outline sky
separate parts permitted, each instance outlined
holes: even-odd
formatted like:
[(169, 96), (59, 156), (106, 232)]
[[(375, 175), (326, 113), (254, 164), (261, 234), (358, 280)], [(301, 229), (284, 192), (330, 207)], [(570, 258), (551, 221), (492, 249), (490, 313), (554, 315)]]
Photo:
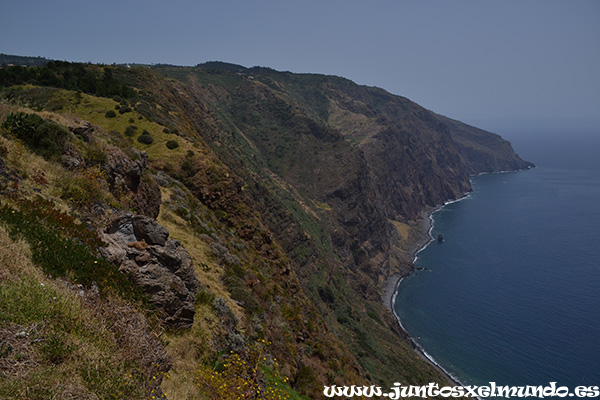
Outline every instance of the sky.
[(600, 126), (600, 0), (512, 0), (492, 1), (472, 0), (419, 1), (365, 0), (256, 0), (252, 1), (154, 0), (52, 1), (0, 0), (0, 52), (4, 53), (71, 61), (102, 63), (161, 63), (191, 65), (215, 60), (301, 73), (319, 73), (342, 76), (364, 85), (381, 87), (392, 93), (404, 96), (435, 112), (489, 129), (517, 124), (557, 129), (575, 123), (590, 127)]

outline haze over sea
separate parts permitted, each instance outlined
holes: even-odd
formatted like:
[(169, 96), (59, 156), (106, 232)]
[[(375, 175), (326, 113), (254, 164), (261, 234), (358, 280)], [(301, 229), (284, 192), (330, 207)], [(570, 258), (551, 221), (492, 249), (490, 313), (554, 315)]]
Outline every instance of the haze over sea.
[(417, 272), (402, 281), (394, 308), (406, 330), (441, 366), (465, 384), (485, 384), (489, 382), (511, 385), (543, 385), (553, 382), (570, 387), (600, 385), (600, 234), (600, 167), (597, 157), (600, 146), (600, 132), (588, 130), (579, 132), (567, 131), (546, 135), (533, 131), (517, 136), (506, 135), (523, 158), (535, 163), (537, 168), (527, 171), (473, 177), (473, 191), (467, 199), (447, 205), (434, 214), (433, 238), (443, 232), (444, 243), (433, 242), (418, 254), (416, 265), (430, 270)]

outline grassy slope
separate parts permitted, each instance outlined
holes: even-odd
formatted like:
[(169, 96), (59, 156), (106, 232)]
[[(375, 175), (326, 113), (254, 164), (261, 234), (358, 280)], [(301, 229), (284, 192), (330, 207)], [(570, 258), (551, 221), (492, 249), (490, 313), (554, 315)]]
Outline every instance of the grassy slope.
[[(315, 140), (305, 133), (290, 144), (274, 135), (260, 137), (265, 132), (283, 127), (286, 138), (310, 119), (322, 121), (330, 117), (323, 108), (323, 100), (316, 90), (303, 94), (298, 90), (272, 92), (277, 82), (248, 83), (263, 85), (268, 107), (267, 114), (259, 113), (242, 95), (235, 104), (218, 105), (228, 91), (240, 90), (238, 85), (248, 78), (229, 74), (206, 75), (201, 71), (196, 82), (203, 91), (202, 98), (193, 98), (197, 94), (147, 71), (116, 70), (115, 75), (122, 74), (128, 82), (142, 88), (137, 103), (140, 109), (107, 119), (106, 111), (115, 109), (116, 101), (63, 90), (34, 87), (20, 87), (10, 103), (3, 106), (3, 115), (15, 110), (37, 111), (67, 126), (82, 118), (102, 127), (101, 142), (125, 147), (132, 145), (149, 153), (152, 166), (180, 180), (162, 189), (164, 203), (158, 220), (171, 231), (172, 237), (182, 241), (193, 257), (197, 274), (208, 294), (198, 302), (196, 324), (190, 331), (169, 333), (166, 338), (174, 366), (169, 379), (162, 384), (165, 392), (179, 398), (203, 398), (194, 371), (199, 365), (211, 366), (219, 349), (225, 349), (228, 335), (211, 303), (212, 299), (222, 297), (240, 322), (236, 331), (253, 340), (266, 337), (274, 342), (267, 352), (280, 360), (280, 371), (302, 391), (316, 393), (319, 387), (312, 382), (360, 383), (369, 380), (384, 384), (394, 381), (417, 383), (444, 380), (435, 370), (415, 357), (409, 344), (390, 328), (396, 323), (375, 298), (366, 300), (347, 284), (353, 272), (336, 270), (338, 264), (331, 252), (327, 220), (331, 208), (327, 203), (310, 200), (310, 184), (297, 190), (269, 171), (268, 167), (282, 175), (291, 174), (297, 180), (310, 180), (311, 173), (294, 169), (294, 157), (315, 157), (336, 151), (335, 139), (327, 149), (318, 148)], [(55, 163), (48, 163), (6, 140), (12, 165), (28, 176), (20, 186), (26, 192), (39, 188), (44, 196), (60, 199), (59, 181), (67, 172)], [(278, 218), (306, 236), (289, 255), (272, 238), (264, 218)], [(300, 283), (285, 267), (292, 259), (305, 261), (310, 275)], [(241, 268), (227, 265), (214, 250), (216, 244), (223, 245), (227, 252), (239, 259)], [(48, 171), (50, 184), (38, 186), (33, 179), (33, 169)], [(256, 130), (241, 129), (235, 120), (261, 118)], [(134, 140), (144, 128), (155, 138), (154, 143), (147, 146)], [(125, 129), (132, 124), (139, 127), (133, 139), (122, 136)], [(166, 148), (166, 140), (177, 140), (180, 146), (173, 151)], [(259, 214), (269, 203), (275, 211), (271, 215)], [(163, 132), (165, 127), (178, 129), (178, 136)], [(299, 77), (296, 88), (310, 81), (309, 77)], [(289, 112), (298, 124), (285, 124)], [(210, 188), (210, 195), (200, 195), (199, 188)], [(66, 210), (75, 205), (59, 200)], [(187, 160), (191, 170), (180, 169)], [(310, 107), (298, 108), (300, 103), (311, 103)], [(35, 162), (23, 161), (23, 157), (35, 158)], [(403, 235), (407, 228), (398, 224)], [(329, 293), (322, 282), (329, 282)], [(253, 287), (256, 278), (262, 284)]]
[[(214, 213), (206, 209), (189, 194), (181, 196), (186, 190), (184, 186), (175, 183), (176, 187), (164, 188), (165, 204), (159, 220), (172, 231), (172, 236), (182, 241), (190, 251), (197, 269), (197, 274), (206, 288), (207, 296), (199, 301), (197, 325), (188, 332), (172, 332), (165, 338), (173, 344), (167, 350), (174, 355), (175, 365), (169, 380), (165, 380), (165, 392), (181, 398), (181, 390), (187, 391), (189, 398), (202, 398), (202, 391), (198, 385), (198, 366), (205, 362), (209, 367), (220, 349), (227, 350), (227, 345), (218, 342), (228, 339), (224, 329), (208, 299), (223, 297), (235, 316), (244, 325), (248, 324), (247, 317), (237, 301), (232, 300), (230, 289), (223, 285), (224, 268), (207, 243), (229, 244), (231, 234)], [(6, 161), (23, 178), (19, 183), (20, 194), (26, 196), (37, 192), (59, 204), (65, 211), (79, 206), (63, 199), (59, 183), (70, 173), (52, 161), (47, 161), (31, 153), (24, 147), (9, 139), (1, 138), (7, 152)], [(115, 133), (105, 133), (110, 129), (119, 129), (119, 118), (105, 118), (104, 113), (107, 108), (112, 108), (114, 101), (107, 99), (101, 99), (84, 95), (81, 103), (71, 104), (63, 102), (69, 93), (45, 88), (25, 87), (20, 104), (25, 104), (26, 97), (37, 102), (36, 109), (41, 110), (38, 96), (40, 91), (47, 95), (47, 91), (51, 90), (63, 103), (59, 110), (54, 106), (52, 112), (37, 111), (44, 116), (68, 125), (79, 122), (79, 116), (85, 116), (103, 128), (96, 140), (109, 143), (127, 143), (126, 139)], [(181, 149), (169, 150), (158, 140), (149, 146), (136, 144), (150, 153), (151, 162), (162, 166), (164, 158), (177, 165), (178, 155), (183, 156)], [(289, 338), (281, 337), (279, 341), (286, 339), (270, 352), (286, 360), (286, 351), (297, 352)], [(145, 123), (136, 115), (135, 121), (158, 137), (165, 135), (162, 130), (150, 123)], [(35, 112), (30, 108), (5, 104), (1, 111), (5, 117), (10, 111)], [(269, 265), (270, 261), (255, 253), (250, 253), (251, 259), (241, 257), (243, 262), (254, 262)], [(293, 315), (282, 315), (281, 311), (274, 313), (279, 325), (289, 331), (287, 319)], [(202, 153), (196, 147), (182, 138), (180, 148), (194, 148), (195, 154)], [(275, 295), (288, 297), (289, 293), (273, 285)], [(35, 177), (36, 171), (45, 171), (43, 183), (37, 182)], [(202, 240), (198, 236), (204, 229), (213, 236)], [(201, 227), (192, 228), (192, 221), (183, 219), (181, 215), (191, 219)], [(292, 369), (287, 369), (289, 375), (298, 374), (292, 363)], [(269, 373), (273, 382), (279, 382), (277, 375)], [(294, 399), (298, 397), (293, 390), (287, 389)], [(197, 353), (189, 352), (190, 346), (196, 349)], [(240, 325), (243, 334), (245, 326)], [(222, 219), (227, 217), (219, 214)], [(307, 380), (306, 385), (312, 384)]]
[[(320, 308), (330, 327), (352, 350), (359, 358), (359, 362), (371, 378), (389, 382), (399, 379), (415, 382), (444, 379), (419, 360), (415, 360), (410, 345), (389, 329), (397, 324), (379, 303), (377, 296), (369, 300), (360, 295), (356, 287), (350, 287), (347, 282), (352, 281), (355, 272), (342, 269), (332, 252), (328, 241), (331, 227), (327, 221), (331, 207), (325, 203), (311, 201), (313, 193), (306, 189), (312, 175), (310, 171), (294, 172), (294, 157), (304, 158), (300, 168), (310, 164), (311, 157), (322, 160), (323, 156), (336, 154), (335, 146), (341, 146), (340, 154), (348, 154), (354, 150), (345, 143), (335, 139), (331, 146), (318, 140), (309, 132), (301, 131), (308, 114), (327, 116), (316, 108), (304, 115), (305, 109), (295, 102), (296, 96), (285, 91), (275, 83), (257, 76), (255, 81), (243, 76), (219, 73), (213, 74), (197, 70), (190, 73), (177, 68), (175, 76), (184, 81), (187, 88), (198, 84), (208, 92), (205, 96), (213, 107), (221, 110), (219, 115), (223, 115), (225, 128), (233, 133), (230, 140), (238, 144), (236, 155), (254, 168), (253, 175), (235, 170), (246, 179), (254, 179), (255, 174), (268, 177), (268, 167), (282, 176), (296, 176), (291, 180), (304, 182), (297, 195), (284, 184), (271, 185), (269, 193), (278, 204), (274, 207), (283, 207), (310, 239), (309, 243), (290, 241), (291, 256), (300, 263), (307, 274), (301, 278), (307, 293)], [(235, 141), (236, 132), (242, 132), (255, 146), (246, 145), (243, 141)], [(251, 163), (256, 148), (260, 151), (259, 165)], [(291, 160), (284, 169), (279, 167), (280, 160)], [(288, 151), (294, 153), (295, 157), (284, 156)], [(260, 182), (269, 184), (268, 178)], [(306, 207), (297, 207), (302, 202)], [(391, 364), (399, 367), (390, 369)], [(298, 123), (289, 124), (290, 120)]]
[(91, 292), (82, 290), (63, 281), (47, 277), (32, 263), (28, 245), (22, 242), (16, 242), (0, 227), (0, 339), (1, 363), (0, 397), (7, 399), (29, 398), (34, 399), (63, 398), (120, 398), (145, 399), (151, 393), (158, 393), (157, 379), (169, 368), (168, 359), (157, 338), (143, 316), (129, 304), (114, 296), (99, 299)]

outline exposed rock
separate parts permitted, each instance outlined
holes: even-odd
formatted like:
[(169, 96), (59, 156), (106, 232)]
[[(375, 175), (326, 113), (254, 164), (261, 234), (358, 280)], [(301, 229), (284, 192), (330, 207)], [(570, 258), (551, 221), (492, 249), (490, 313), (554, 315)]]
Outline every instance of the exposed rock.
[(110, 149), (105, 167), (108, 176), (108, 180), (112, 193), (118, 197), (128, 193), (132, 193), (134, 205), (139, 213), (152, 218), (156, 218), (159, 213), (161, 200), (160, 193), (160, 188), (150, 173), (146, 171), (148, 168), (148, 153), (133, 149), (135, 159), (131, 158), (118, 148), (115, 147)]
[(86, 142), (90, 142), (92, 138), (92, 134), (94, 130), (94, 126), (90, 122), (86, 121), (82, 121), (78, 124), (69, 127), (69, 130), (74, 134), (80, 136)]
[(142, 288), (144, 292), (150, 296), (150, 303), (164, 312), (163, 321), (171, 326), (184, 327), (189, 327), (193, 324), (194, 312), (194, 300), (199, 284), (194, 272), (191, 258), (188, 252), (178, 241), (168, 238), (169, 234), (168, 230), (149, 217), (127, 213), (123, 213), (114, 219), (102, 235), (103, 240), (109, 245), (102, 249), (103, 255), (113, 262), (117, 263), (121, 272), (128, 274), (136, 285)]
[(83, 157), (71, 146), (68, 147), (66, 151), (62, 154), (61, 159), (62, 164), (66, 169), (70, 170), (74, 170), (80, 166), (84, 163)]
[(148, 219), (141, 216), (133, 216), (133, 226), (135, 235), (138, 240), (143, 240), (147, 243), (153, 245), (165, 246), (169, 233), (167, 229), (159, 225), (153, 220)]
[(151, 174), (147, 173), (142, 178), (137, 190), (135, 198), (136, 202), (136, 207), (139, 213), (153, 218), (157, 217), (160, 211), (161, 199), (161, 194), (159, 186)]
[(134, 160), (129, 157), (120, 149), (115, 147), (115, 148), (110, 149), (105, 167), (106, 171), (108, 175), (109, 183), (116, 188), (126, 188), (132, 192), (136, 192), (141, 180), (142, 174), (147, 165), (147, 153), (137, 152), (140, 156), (140, 160)]

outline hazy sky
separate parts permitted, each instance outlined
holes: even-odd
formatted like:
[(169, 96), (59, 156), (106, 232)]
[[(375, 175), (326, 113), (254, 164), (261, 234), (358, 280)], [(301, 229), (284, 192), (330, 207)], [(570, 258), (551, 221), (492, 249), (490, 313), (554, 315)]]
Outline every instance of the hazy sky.
[(317, 0), (221, 1), (163, 0), (128, 1), (0, 0), (0, 52), (72, 61), (107, 63), (135, 62), (193, 65), (214, 59), (249, 66), (259, 65), (295, 72), (312, 72), (344, 76), (360, 84), (381, 87), (393, 93), (405, 96), (434, 111), (466, 122), (497, 121), (503, 123), (564, 119), (600, 122), (600, 1), (563, 0), (441, 1)]

